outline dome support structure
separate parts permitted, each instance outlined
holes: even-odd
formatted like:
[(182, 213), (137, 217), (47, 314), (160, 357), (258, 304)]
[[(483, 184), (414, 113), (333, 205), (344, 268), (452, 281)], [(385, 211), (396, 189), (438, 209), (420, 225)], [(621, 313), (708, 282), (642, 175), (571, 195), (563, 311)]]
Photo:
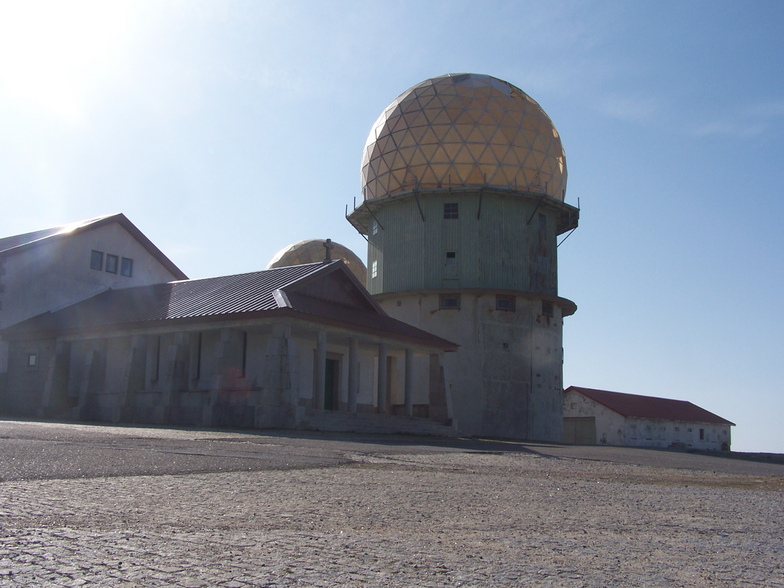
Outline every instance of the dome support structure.
[[(563, 319), (576, 311), (575, 303), (558, 295), (557, 262), (558, 237), (577, 228), (580, 210), (564, 202), (567, 176), (565, 155), (558, 132), (542, 107), (519, 88), (489, 75), (451, 74), (426, 80), (398, 96), (375, 122), (364, 147), (361, 173), (363, 202), (345, 217), (368, 241), (369, 292), (389, 315), (459, 344), (457, 351), (444, 357), (445, 382), (451, 393), (455, 423), (460, 434), (557, 442), (562, 440)], [(426, 371), (427, 366), (413, 364), (410, 369)]]

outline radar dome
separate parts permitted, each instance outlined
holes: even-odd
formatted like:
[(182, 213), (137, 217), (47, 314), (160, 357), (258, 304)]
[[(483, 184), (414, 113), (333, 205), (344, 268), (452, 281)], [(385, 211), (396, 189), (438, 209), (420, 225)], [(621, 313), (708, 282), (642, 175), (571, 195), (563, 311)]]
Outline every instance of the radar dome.
[[(269, 262), (266, 269), (291, 266), (324, 261), (326, 256), (325, 240), (315, 239), (301, 241), (285, 247), (279, 251)], [(366, 284), (367, 271), (365, 266), (358, 256), (345, 246), (335, 242), (331, 242), (331, 258), (343, 260), (347, 267), (362, 284)]]
[(543, 194), (564, 201), (567, 176), (565, 156), (560, 137), (551, 120), (538, 103), (517, 87), (491, 76), (475, 74), (450, 74), (429, 79), (407, 90), (388, 106), (374, 124), (364, 148), (361, 172), (363, 199), (372, 200), (415, 189), (426, 189), (488, 186)]

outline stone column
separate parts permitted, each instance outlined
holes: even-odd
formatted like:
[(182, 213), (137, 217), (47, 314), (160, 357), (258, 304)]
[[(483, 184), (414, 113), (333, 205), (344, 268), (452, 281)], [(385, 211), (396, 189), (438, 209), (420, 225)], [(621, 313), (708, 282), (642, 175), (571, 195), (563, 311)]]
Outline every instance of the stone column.
[(413, 416), (413, 350), (408, 347), (405, 351), (405, 381), (404, 392), (405, 412), (406, 416), (410, 417)]
[(67, 395), (67, 390), (69, 373), (70, 353), (70, 344), (62, 341), (57, 341), (54, 355), (47, 368), (47, 372), (41, 404), (37, 412), (37, 417), (45, 417), (59, 412), (64, 404), (64, 400)]
[(359, 346), (357, 337), (351, 337), (349, 343), (349, 362), (348, 385), (348, 411), (355, 414), (357, 410), (357, 400), (359, 385), (358, 379), (359, 373)]
[(170, 419), (172, 406), (176, 406), (178, 400), (177, 394), (189, 390), (189, 374), (188, 365), (189, 347), (185, 333), (178, 332), (173, 334), (173, 341), (167, 348), (163, 367), (164, 371), (161, 388), (161, 404), (156, 409), (154, 419), (155, 424), (167, 424)]
[(387, 393), (388, 385), (387, 362), (387, 345), (384, 343), (380, 343), (378, 349), (378, 378), (377, 401), (377, 410), (379, 414), (385, 414), (387, 409)]
[(327, 335), (326, 331), (319, 331), (317, 336), (315, 376), (314, 404), (317, 409), (324, 409), (326, 382), (326, 365), (327, 343)]
[(93, 413), (98, 401), (95, 396), (104, 390), (106, 385), (105, 361), (106, 347), (106, 342), (102, 340), (94, 342), (94, 347), (87, 352), (84, 361), (77, 405), (74, 409), (73, 414), (74, 418), (81, 420), (95, 420), (98, 416)]
[(451, 422), (452, 417), (451, 404), (447, 392), (442, 361), (442, 354), (434, 354), (430, 354), (429, 385), (429, 418), (434, 421), (441, 423), (446, 423)]
[(144, 388), (144, 384), (146, 367), (146, 337), (142, 335), (136, 335), (131, 337), (130, 347), (126, 352), (120, 389), (120, 396), (114, 410), (113, 422), (119, 422), (127, 419), (127, 409), (132, 402), (134, 393)]
[(280, 428), (294, 428), (298, 422), (298, 413), (297, 408), (299, 389), (297, 350), (296, 345), (291, 336), (291, 327), (285, 324), (275, 324), (266, 347), (263, 386), (271, 403), (256, 408), (256, 427), (261, 428), (273, 427)]

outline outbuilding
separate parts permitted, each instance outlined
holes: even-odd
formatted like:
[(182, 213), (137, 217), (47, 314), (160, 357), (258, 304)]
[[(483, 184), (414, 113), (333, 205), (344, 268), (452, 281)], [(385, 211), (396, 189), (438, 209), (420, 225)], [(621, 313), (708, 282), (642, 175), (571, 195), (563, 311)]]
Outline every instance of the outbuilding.
[(730, 451), (732, 422), (687, 401), (653, 397), (571, 386), (564, 391), (564, 443), (589, 445), (602, 444), (619, 446), (656, 447), (660, 448), (675, 447)]

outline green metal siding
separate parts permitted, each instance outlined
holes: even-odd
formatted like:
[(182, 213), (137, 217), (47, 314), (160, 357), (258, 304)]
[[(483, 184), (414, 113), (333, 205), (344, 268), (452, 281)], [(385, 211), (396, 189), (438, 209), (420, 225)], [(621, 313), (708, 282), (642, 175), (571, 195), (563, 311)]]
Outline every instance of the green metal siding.
[[(369, 234), (369, 289), (372, 294), (419, 289), (480, 288), (515, 290), (557, 295), (556, 223), (558, 211), (544, 206), (537, 206), (538, 198), (484, 193), (483, 197), (476, 193), (428, 195), (417, 200), (413, 197), (389, 201), (374, 212), (380, 224), (377, 234)], [(459, 204), (459, 219), (443, 219), (443, 205), (450, 202)], [(457, 268), (454, 272), (447, 265), (446, 252), (455, 252)], [(377, 276), (372, 278), (372, 265), (377, 261)], [(540, 215), (544, 215), (544, 228), (540, 223)]]

